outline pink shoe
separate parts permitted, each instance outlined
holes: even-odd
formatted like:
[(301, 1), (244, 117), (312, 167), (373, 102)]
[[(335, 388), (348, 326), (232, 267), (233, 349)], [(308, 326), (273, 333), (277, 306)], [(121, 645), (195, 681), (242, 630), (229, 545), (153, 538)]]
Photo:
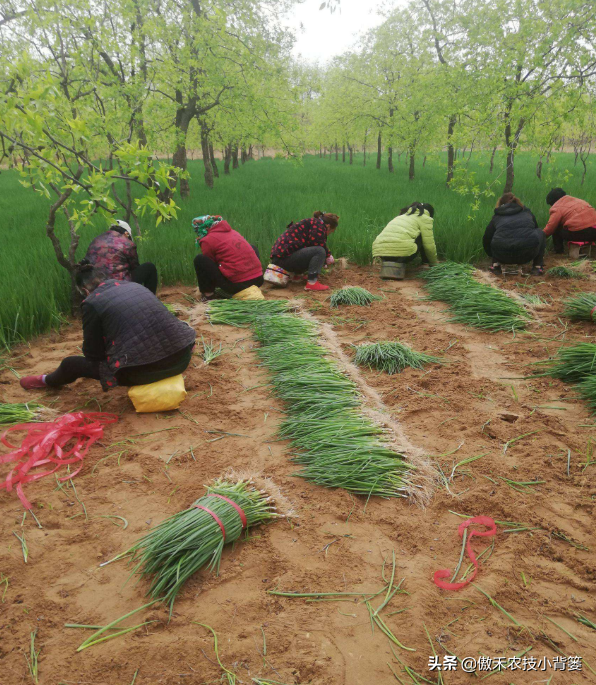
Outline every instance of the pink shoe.
[(24, 377), (20, 379), (20, 384), (23, 389), (27, 390), (38, 389), (42, 389), (47, 387), (44, 379), (44, 375), (40, 375), (36, 376), (30, 376)]
[(317, 281), (313, 284), (307, 283), (305, 287), (305, 291), (325, 291), (330, 289), (329, 286), (322, 284)]

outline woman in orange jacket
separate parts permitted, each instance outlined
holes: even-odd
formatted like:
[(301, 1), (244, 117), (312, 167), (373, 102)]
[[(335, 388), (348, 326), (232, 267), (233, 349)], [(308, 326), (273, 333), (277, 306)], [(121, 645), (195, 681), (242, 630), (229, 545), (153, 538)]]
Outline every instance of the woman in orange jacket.
[(550, 218), (544, 230), (545, 237), (552, 236), (556, 253), (560, 254), (564, 253), (564, 243), (569, 241), (576, 242), (596, 242), (596, 209), (584, 200), (570, 196), (561, 188), (554, 188), (548, 194), (546, 200), (550, 208)]

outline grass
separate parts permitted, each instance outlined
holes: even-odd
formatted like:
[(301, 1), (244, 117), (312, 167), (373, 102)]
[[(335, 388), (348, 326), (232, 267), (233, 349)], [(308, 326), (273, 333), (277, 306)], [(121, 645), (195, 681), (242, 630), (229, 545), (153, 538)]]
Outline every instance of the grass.
[[(409, 182), (403, 156), (394, 174), (387, 173), (385, 157), (382, 170), (377, 170), (370, 155), (366, 167), (362, 167), (362, 155), (356, 155), (354, 165), (306, 155), (302, 163), (269, 158), (245, 164), (228, 176), (221, 175), (212, 191), (205, 191), (201, 161), (189, 161), (191, 194), (188, 200), (175, 199), (179, 207), (178, 220), (155, 228), (148, 217), (142, 220), (143, 237), (138, 242), (141, 261), (154, 261), (158, 267), (162, 285), (196, 283), (192, 262), (196, 253), (190, 224), (193, 217), (203, 213), (220, 213), (259, 249), (263, 260), (267, 262), (272, 244), (289, 222), (309, 216), (318, 208), (341, 215), (340, 227), (328, 242), (335, 257), (346, 256), (360, 264), (369, 264), (372, 241), (401, 208), (414, 200), (430, 202), (436, 207), (435, 231), (440, 257), (463, 262), (483, 259), (482, 234), (491, 217), (495, 201), (503, 186), (504, 155), (498, 155), (493, 175), (489, 173), (489, 152), (473, 154), (468, 166), (463, 161), (459, 172), (473, 175), (473, 184), (484, 189), (490, 186), (489, 195), (481, 197), (478, 211), (473, 210), (474, 197), (445, 188), (445, 154), (429, 155), (425, 167), (418, 166), (416, 180)], [(3, 170), (0, 174), (0, 213), (3, 219), (3, 249), (0, 253), (0, 272), (4, 275), (0, 284), (0, 347), (61, 325), (69, 308), (69, 291), (66, 273), (56, 262), (50, 242), (45, 234), (48, 203), (45, 198), (21, 186), (17, 171)], [(516, 194), (532, 209), (542, 226), (549, 219), (545, 196), (551, 187), (561, 185), (570, 193), (596, 204), (596, 188), (589, 169), (586, 185), (580, 186), (581, 174), (572, 154), (555, 154), (546, 166), (542, 183), (535, 175), (536, 156), (521, 152), (516, 157)], [(82, 228), (77, 258), (82, 258), (92, 237), (107, 227), (98, 217), (96, 224)], [(60, 216), (57, 229), (60, 239), (66, 242), (67, 232), (64, 217)]]
[(377, 343), (365, 343), (356, 347), (355, 364), (382, 371), (391, 375), (402, 371), (407, 367), (421, 369), (428, 363), (441, 363), (441, 359), (415, 351), (407, 345), (398, 341), (386, 341)]
[(546, 273), (547, 276), (558, 278), (567, 279), (582, 279), (586, 276), (575, 269), (562, 265), (550, 268)]

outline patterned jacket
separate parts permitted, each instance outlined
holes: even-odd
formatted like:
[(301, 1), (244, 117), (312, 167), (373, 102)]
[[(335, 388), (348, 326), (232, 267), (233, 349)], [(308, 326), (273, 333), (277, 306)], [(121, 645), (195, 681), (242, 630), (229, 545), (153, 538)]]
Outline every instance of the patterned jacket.
[(139, 284), (108, 279), (97, 287), (82, 303), (83, 334), (83, 353), (86, 358), (100, 362), (100, 378), (104, 391), (118, 384), (116, 378), (118, 370), (151, 364), (167, 358), (193, 344), (196, 336), (194, 329), (176, 318), (150, 290)]
[(93, 239), (87, 251), (86, 259), (104, 272), (107, 278), (130, 281), (132, 272), (139, 264), (136, 244), (127, 236), (123, 235), (116, 231), (109, 230)]
[(292, 223), (278, 239), (273, 246), (271, 254), (271, 259), (282, 259), (287, 257), (299, 250), (306, 247), (319, 246), (325, 249), (327, 258), (331, 254), (327, 247), (327, 229), (322, 219), (313, 218), (303, 220), (297, 223)]

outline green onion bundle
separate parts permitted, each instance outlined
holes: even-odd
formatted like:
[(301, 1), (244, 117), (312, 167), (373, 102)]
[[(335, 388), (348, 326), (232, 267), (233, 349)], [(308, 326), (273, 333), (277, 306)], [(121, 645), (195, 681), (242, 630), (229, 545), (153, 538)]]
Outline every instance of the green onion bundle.
[(581, 320), (594, 321), (594, 314), (596, 314), (596, 294), (587, 293), (583, 293), (579, 295), (568, 299), (564, 301), (565, 308), (563, 312), (564, 315), (574, 320)]
[(39, 422), (50, 421), (57, 417), (57, 412), (38, 403), (32, 402), (28, 403), (0, 403), (0, 426), (10, 426), (22, 423)]
[(596, 374), (587, 376), (580, 382), (576, 386), (579, 396), (587, 403), (592, 413), (596, 413)]
[(546, 275), (557, 278), (570, 279), (581, 279), (586, 277), (581, 273), (572, 268), (560, 265), (550, 268), (546, 273)]
[(415, 351), (407, 345), (398, 341), (386, 341), (377, 343), (365, 343), (356, 347), (356, 353), (354, 361), (357, 365), (366, 366), (370, 369), (376, 369), (392, 375), (401, 372), (407, 367), (411, 367), (415, 369), (421, 369), (428, 363), (441, 363), (441, 359)]
[(341, 305), (369, 306), (373, 301), (377, 301), (383, 298), (374, 295), (364, 288), (360, 287), (345, 286), (331, 295), (330, 302), (331, 307), (335, 308)]
[(571, 347), (563, 347), (559, 348), (554, 358), (538, 363), (547, 366), (546, 370), (542, 375), (548, 375), (559, 379), (569, 383), (576, 383), (581, 381), (588, 376), (596, 373), (596, 344), (590, 343), (581, 343)]
[(429, 293), (429, 298), (445, 302), (449, 305), (452, 315), (452, 321), (491, 331), (511, 331), (522, 330), (527, 326), (530, 316), (520, 304), (499, 289), (476, 281), (473, 275), (474, 268), (470, 266), (448, 262), (432, 267), (421, 276), (426, 280), (426, 288)]
[[(212, 571), (218, 573), (224, 544), (232, 543), (240, 537), (243, 529), (263, 523), (278, 516), (270, 496), (259, 490), (249, 481), (231, 482), (220, 479), (207, 489), (207, 494), (199, 499), (189, 508), (165, 520), (134, 545), (128, 552), (132, 552), (131, 563), (136, 563), (133, 573), (150, 578), (151, 584), (148, 594), (155, 599), (162, 599), (169, 604), (171, 610), (178, 594), (187, 580), (205, 565)], [(237, 509), (227, 501), (213, 495), (220, 495), (234, 502), (242, 511), (247, 520), (245, 527)], [(225, 530), (225, 540), (219, 523), (209, 511), (216, 515)]]
[(209, 321), (213, 324), (220, 324), (229, 325), (237, 327), (246, 327), (251, 325), (257, 316), (280, 314), (291, 310), (290, 304), (284, 300), (267, 300), (247, 301), (235, 300), (232, 299), (228, 300), (215, 300), (209, 303), (208, 315)]

